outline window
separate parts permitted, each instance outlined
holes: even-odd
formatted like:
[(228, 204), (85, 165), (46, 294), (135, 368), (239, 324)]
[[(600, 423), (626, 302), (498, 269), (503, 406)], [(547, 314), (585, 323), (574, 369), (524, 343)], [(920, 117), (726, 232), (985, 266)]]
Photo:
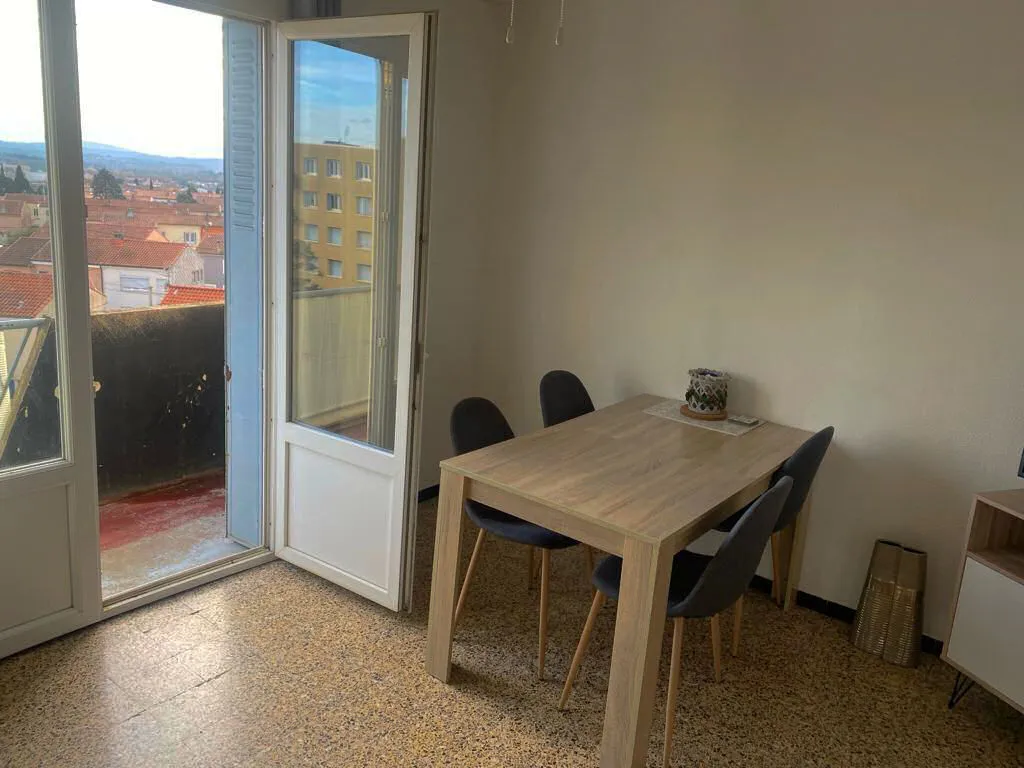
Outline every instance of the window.
[(203, 282), (204, 272), (200, 269), (192, 271), (192, 280), (193, 284), (198, 284)]
[(327, 227), (327, 241), (329, 244), (338, 246), (342, 245), (342, 230), (338, 227)]
[(318, 226), (313, 224), (306, 224), (304, 230), (305, 240), (311, 242), (319, 242), (319, 233)]
[(343, 278), (343, 264), (342, 260), (328, 259), (329, 277), (339, 278)]
[(306, 157), (303, 161), (303, 173), (306, 175), (317, 175), (317, 159), (313, 157)]
[[(303, 194), (303, 207), (308, 208), (316, 208), (318, 201), (316, 192), (304, 191)], [(328, 202), (330, 198), (330, 195), (328, 195)]]
[(326, 201), (327, 205), (327, 210), (332, 211), (342, 211), (342, 198), (341, 194), (335, 193), (327, 193)]
[(193, 231), (185, 231), (183, 234), (183, 242), (190, 244), (196, 244), (198, 237), (197, 233)]
[(360, 282), (370, 282), (372, 273), (371, 265), (367, 264), (358, 264), (357, 267), (356, 280)]
[(147, 292), (150, 288), (150, 282), (148, 277), (142, 276), (121, 275), (119, 281), (121, 292)]
[(155, 282), (156, 291), (163, 293), (167, 291), (168, 282), (168, 278), (158, 277)]
[(370, 232), (364, 231), (358, 231), (357, 233), (356, 248), (368, 250), (372, 245), (372, 236)]
[(360, 215), (365, 215), (367, 216), (372, 215), (372, 199), (368, 197), (356, 197), (356, 203), (357, 213)]
[(371, 179), (371, 170), (369, 162), (356, 161), (355, 168), (356, 172), (355, 175), (357, 180), (367, 181)]
[(326, 175), (330, 177), (341, 177), (341, 165), (339, 160), (335, 159), (326, 159)]

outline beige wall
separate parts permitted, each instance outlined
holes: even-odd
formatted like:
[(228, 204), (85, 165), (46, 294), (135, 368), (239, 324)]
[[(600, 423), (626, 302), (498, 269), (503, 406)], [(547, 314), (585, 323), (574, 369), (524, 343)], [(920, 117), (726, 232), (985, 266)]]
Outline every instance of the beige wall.
[(347, 0), (342, 4), (346, 15), (438, 10), (438, 22), (435, 95), (429, 225), (426, 348), (420, 486), (424, 488), (439, 481), (438, 461), (451, 453), (448, 425), (450, 410), (460, 398), (479, 393), (480, 375), (477, 352), (479, 316), (491, 284), (484, 273), (486, 252), (496, 243), (485, 218), (493, 183), (492, 165), (494, 136), (493, 107), (496, 97), (496, 65), (504, 32), (500, 22), (501, 9), (477, 0)]
[[(517, 431), (538, 427), (537, 380), (547, 368), (567, 367), (580, 373), (600, 405), (643, 391), (680, 396), (691, 365), (719, 366), (736, 374), (733, 408), (806, 428), (836, 424), (838, 440), (819, 476), (802, 589), (849, 606), (855, 606), (874, 538), (891, 537), (930, 552), (926, 632), (943, 637), (957, 560), (973, 491), (1022, 485), (1014, 476), (1024, 440), (1024, 215), (1024, 83), (1020, 52), (1024, 5), (1017, 0), (867, 0), (722, 0), (715, 2), (592, 0), (571, 7), (563, 46), (552, 46), (558, 3), (521, 4), (515, 45), (480, 41), (503, 55), (492, 219), (473, 278), (491, 313), (478, 339), (483, 393), (496, 398)], [(430, 332), (463, 339), (454, 322), (439, 323)], [(460, 158), (439, 154), (439, 175)]]

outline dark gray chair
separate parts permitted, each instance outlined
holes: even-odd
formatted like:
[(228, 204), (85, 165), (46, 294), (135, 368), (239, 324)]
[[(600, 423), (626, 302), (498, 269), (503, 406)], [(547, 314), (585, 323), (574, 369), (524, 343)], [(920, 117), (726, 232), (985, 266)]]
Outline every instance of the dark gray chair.
[[(734, 625), (738, 628), (742, 611), (742, 598), (754, 575), (761, 556), (794, 484), (790, 477), (782, 477), (746, 509), (714, 556), (706, 556), (684, 550), (675, 555), (670, 579), (667, 614), (674, 622), (672, 653), (668, 695), (664, 765), (668, 764), (675, 718), (676, 698), (679, 680), (684, 619), (710, 618), (713, 655), (716, 681), (721, 679), (721, 644), (719, 615), (730, 606), (735, 606)], [(597, 565), (592, 578), (597, 590), (564, 686), (558, 708), (564, 710), (588, 644), (596, 618), (606, 598), (618, 599), (622, 565), (621, 557), (609, 556)]]
[[(793, 489), (787, 499), (771, 537), (772, 566), (773, 572), (772, 595), (780, 605), (784, 599), (782, 587), (782, 532), (794, 524), (806, 501), (817, 472), (834, 436), (834, 427), (830, 426), (818, 432), (802, 444), (775, 474), (773, 481), (788, 475), (793, 481)], [(747, 510), (742, 509), (718, 525), (715, 529), (722, 532), (729, 532)]]
[(560, 370), (552, 370), (543, 376), (540, 383), (540, 402), (544, 427), (550, 427), (594, 411), (595, 407), (584, 385), (576, 375), (568, 371)]
[[(464, 606), (471, 577), (476, 567), (486, 531), (502, 538), (530, 546), (531, 557), (534, 546), (541, 549), (540, 629), (539, 636), (538, 677), (543, 678), (547, 638), (547, 620), (549, 596), (550, 554), (552, 550), (568, 548), (579, 543), (571, 538), (508, 514), (474, 500), (466, 500), (464, 509), (468, 517), (480, 528), (460, 593), (455, 614), (456, 625)], [(451, 413), (450, 428), (453, 449), (456, 454), (462, 454), (512, 439), (514, 434), (503, 414), (493, 402), (484, 398), (474, 397), (459, 401)], [(529, 574), (532, 580), (532, 562)]]

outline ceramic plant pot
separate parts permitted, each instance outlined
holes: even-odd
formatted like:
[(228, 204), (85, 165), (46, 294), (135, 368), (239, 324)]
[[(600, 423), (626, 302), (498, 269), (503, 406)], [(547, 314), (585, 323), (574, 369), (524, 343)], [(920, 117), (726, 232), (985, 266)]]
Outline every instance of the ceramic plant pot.
[(696, 368), (689, 371), (690, 383), (685, 395), (686, 408), (695, 415), (711, 418), (724, 418), (726, 414), (729, 375), (725, 372), (704, 368)]

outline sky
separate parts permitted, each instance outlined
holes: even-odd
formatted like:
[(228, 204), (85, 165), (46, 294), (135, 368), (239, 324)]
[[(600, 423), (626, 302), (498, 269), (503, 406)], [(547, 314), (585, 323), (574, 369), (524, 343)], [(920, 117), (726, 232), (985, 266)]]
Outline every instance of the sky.
[[(182, 9), (151, 0), (75, 0), (83, 139), (159, 155), (191, 157), (222, 157), (223, 151), (222, 21), (218, 16)], [(295, 139), (306, 144), (334, 140), (369, 146), (376, 141), (377, 68), (373, 59), (319, 42), (298, 42), (295, 47)], [(0, 140), (42, 142), (44, 126), (37, 10), (37, 0), (0, 0), (0, 26), (5, 62), (19, 62), (19, 75), (5, 78), (0, 115)]]
[[(76, 0), (77, 33), (83, 139), (161, 155), (193, 157), (221, 157), (223, 148), (222, 20), (217, 16), (181, 9), (148, 0)], [(3, 49), (9, 75), (14, 62), (18, 62), (18, 76), (5, 77), (0, 115), (0, 139), (15, 141), (42, 141), (44, 134), (37, 0), (0, 0), (0, 28), (3, 32)]]

